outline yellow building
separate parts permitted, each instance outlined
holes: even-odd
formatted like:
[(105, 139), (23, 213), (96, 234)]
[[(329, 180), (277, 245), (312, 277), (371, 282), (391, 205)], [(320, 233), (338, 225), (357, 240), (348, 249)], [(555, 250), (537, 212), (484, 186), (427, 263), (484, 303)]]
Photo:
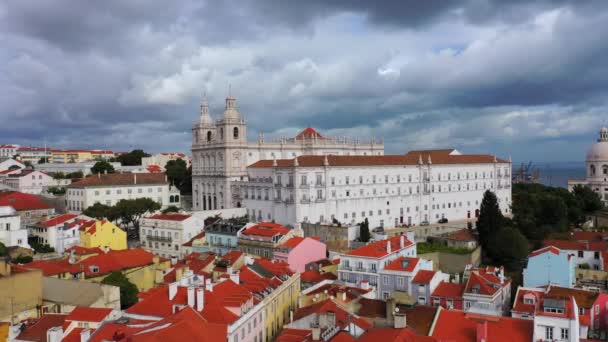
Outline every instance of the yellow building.
[(30, 269), (39, 269), (43, 271), (44, 276), (65, 279), (75, 279), (92, 282), (100, 282), (106, 277), (114, 271), (120, 271), (141, 291), (149, 290), (157, 285), (156, 280), (156, 273), (160, 270), (166, 270), (170, 268), (170, 260), (166, 259), (162, 259), (142, 249), (127, 249), (123, 250), (113, 250), (106, 252), (100, 250), (99, 254), (81, 258), (73, 253), (68, 257), (58, 260), (43, 260), (35, 261), (21, 266)]
[(0, 321), (8, 321), (15, 323), (29, 317), (38, 317), (37, 306), (42, 305), (42, 273), (38, 270), (30, 270), (24, 269), (18, 266), (13, 267), (0, 258)]
[(98, 150), (52, 150), (50, 160), (51, 163), (79, 163), (93, 160), (104, 159), (108, 159), (114, 157), (114, 153), (112, 151)]
[(98, 247), (103, 249), (108, 248), (112, 250), (124, 250), (128, 248), (127, 243), (127, 236), (126, 232), (115, 225), (111, 222), (106, 220), (100, 221), (87, 221), (80, 226), (80, 247), (93, 248)]

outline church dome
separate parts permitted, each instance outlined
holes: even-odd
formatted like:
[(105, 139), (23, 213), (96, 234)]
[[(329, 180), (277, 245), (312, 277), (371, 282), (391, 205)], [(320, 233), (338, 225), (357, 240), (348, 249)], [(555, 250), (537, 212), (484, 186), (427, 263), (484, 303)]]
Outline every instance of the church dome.
[(587, 153), (587, 158), (586, 156), (587, 161), (608, 161), (608, 128), (604, 127), (599, 131), (599, 137), (596, 143), (591, 146)]
[(213, 120), (210, 115), (207, 101), (205, 100), (201, 105), (200, 115), (199, 120), (199, 124), (204, 127), (213, 126)]

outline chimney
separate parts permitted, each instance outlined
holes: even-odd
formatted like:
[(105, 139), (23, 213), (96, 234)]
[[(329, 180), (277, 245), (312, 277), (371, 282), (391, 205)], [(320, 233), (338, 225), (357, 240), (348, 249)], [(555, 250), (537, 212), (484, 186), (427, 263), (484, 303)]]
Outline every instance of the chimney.
[(400, 247), (401, 249), (405, 247), (405, 236), (401, 235), (400, 238)]
[(501, 265), (499, 273), (499, 277), (501, 285), (504, 284), (505, 278), (504, 273), (504, 269)]
[(234, 283), (239, 284), (240, 284), (240, 276), (239, 271), (237, 271), (230, 274), (230, 278)]
[(133, 176), (134, 183), (136, 186), (137, 182), (137, 173), (133, 173), (134, 178)]
[(233, 272), (233, 268), (232, 266), (228, 266), (227, 269), (227, 274), (231, 275)]
[(77, 263), (76, 258), (74, 253), (74, 249), (70, 250), (69, 260), (68, 258), (68, 260), (69, 264), (73, 265)]
[(104, 174), (107, 174), (107, 170), (108, 169), (104, 170)]
[(189, 286), (187, 289), (187, 304), (192, 308), (194, 308), (195, 304), (195, 290), (193, 286)]
[(196, 291), (196, 310), (200, 312), (201, 311), (203, 310), (204, 304), (204, 289), (202, 288), (197, 288)]
[(106, 254), (110, 252), (110, 248), (107, 246), (105, 246), (104, 249), (104, 251)]
[(171, 265), (176, 265), (178, 260), (177, 256), (172, 255), (171, 258)]
[(63, 337), (63, 329), (60, 327), (53, 327), (47, 330), (47, 342), (61, 342), (61, 341)]
[(391, 239), (389, 239), (391, 238), (387, 239), (386, 250), (388, 255), (389, 254), (391, 253)]
[(407, 325), (407, 321), (406, 314), (398, 311), (398, 308), (395, 309), (394, 318), (394, 328), (397, 329), (402, 329), (406, 328)]
[(173, 300), (175, 297), (177, 293), (177, 282), (169, 284), (169, 300)]
[(91, 332), (90, 329), (85, 329), (81, 331), (80, 336), (80, 342), (88, 342), (91, 336)]
[(484, 322), (478, 322), (476, 328), (476, 342), (487, 342), (487, 321), (482, 321)]
[(312, 336), (312, 340), (315, 341), (319, 341), (321, 337), (321, 330), (319, 326), (319, 324), (313, 323), (311, 324)]
[(290, 323), (293, 323), (294, 313), (294, 311), (290, 309), (289, 314), (290, 319)]
[(98, 178), (100, 178), (100, 172), (97, 173)]
[(343, 293), (342, 291), (342, 301), (345, 302), (346, 302), (347, 298), (347, 295), (345, 290)]
[(369, 283), (367, 280), (363, 280), (362, 282), (361, 280), (360, 286), (362, 289), (367, 290), (370, 288)]
[(213, 285), (211, 279), (206, 279), (205, 282), (205, 289), (210, 292), (213, 292)]

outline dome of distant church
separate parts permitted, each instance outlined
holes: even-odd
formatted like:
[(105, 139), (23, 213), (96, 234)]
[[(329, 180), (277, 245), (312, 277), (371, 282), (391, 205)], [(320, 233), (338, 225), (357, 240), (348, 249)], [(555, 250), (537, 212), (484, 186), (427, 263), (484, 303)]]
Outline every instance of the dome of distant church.
[(604, 127), (599, 131), (599, 137), (596, 143), (592, 145), (587, 154), (586, 158), (588, 162), (593, 161), (604, 161), (608, 162), (608, 128)]
[(226, 98), (226, 103), (225, 110), (223, 114), (223, 118), (224, 120), (233, 121), (239, 121), (241, 120), (241, 116), (239, 112), (237, 111), (236, 106), (236, 100), (234, 97), (230, 96)]

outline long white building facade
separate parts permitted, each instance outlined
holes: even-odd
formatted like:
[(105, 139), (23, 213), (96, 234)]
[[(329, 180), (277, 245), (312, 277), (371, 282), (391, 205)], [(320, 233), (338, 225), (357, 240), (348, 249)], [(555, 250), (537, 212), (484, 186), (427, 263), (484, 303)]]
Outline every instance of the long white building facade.
[(194, 210), (212, 210), (244, 206), (242, 200), (237, 197), (239, 191), (233, 182), (247, 180), (247, 166), (260, 160), (293, 158), (304, 155), (384, 155), (384, 142), (378, 139), (360, 140), (343, 137), (333, 138), (324, 137), (312, 128), (307, 128), (293, 138), (282, 137), (274, 140), (267, 140), (261, 133), (256, 141), (247, 141), (247, 123), (236, 108), (236, 99), (230, 95), (226, 100), (225, 109), (221, 118), (215, 121), (211, 117), (206, 100), (201, 106), (199, 120), (193, 125), (192, 146), (192, 162), (193, 204)]
[(356, 223), (368, 219), (371, 227), (389, 227), (435, 222), (442, 218), (453, 220), (477, 217), (484, 191), (490, 190), (496, 193), (501, 210), (506, 214), (510, 212), (511, 198), (511, 162), (492, 155), (467, 155), (453, 149), (444, 150), (412, 151), (404, 155), (350, 155), (301, 156), (287, 159), (261, 160), (247, 167), (247, 177), (237, 183), (239, 191), (234, 195), (247, 209), (250, 219), (257, 221), (272, 220), (284, 224), (296, 225), (302, 222), (331, 222), (334, 218), (343, 223)]

